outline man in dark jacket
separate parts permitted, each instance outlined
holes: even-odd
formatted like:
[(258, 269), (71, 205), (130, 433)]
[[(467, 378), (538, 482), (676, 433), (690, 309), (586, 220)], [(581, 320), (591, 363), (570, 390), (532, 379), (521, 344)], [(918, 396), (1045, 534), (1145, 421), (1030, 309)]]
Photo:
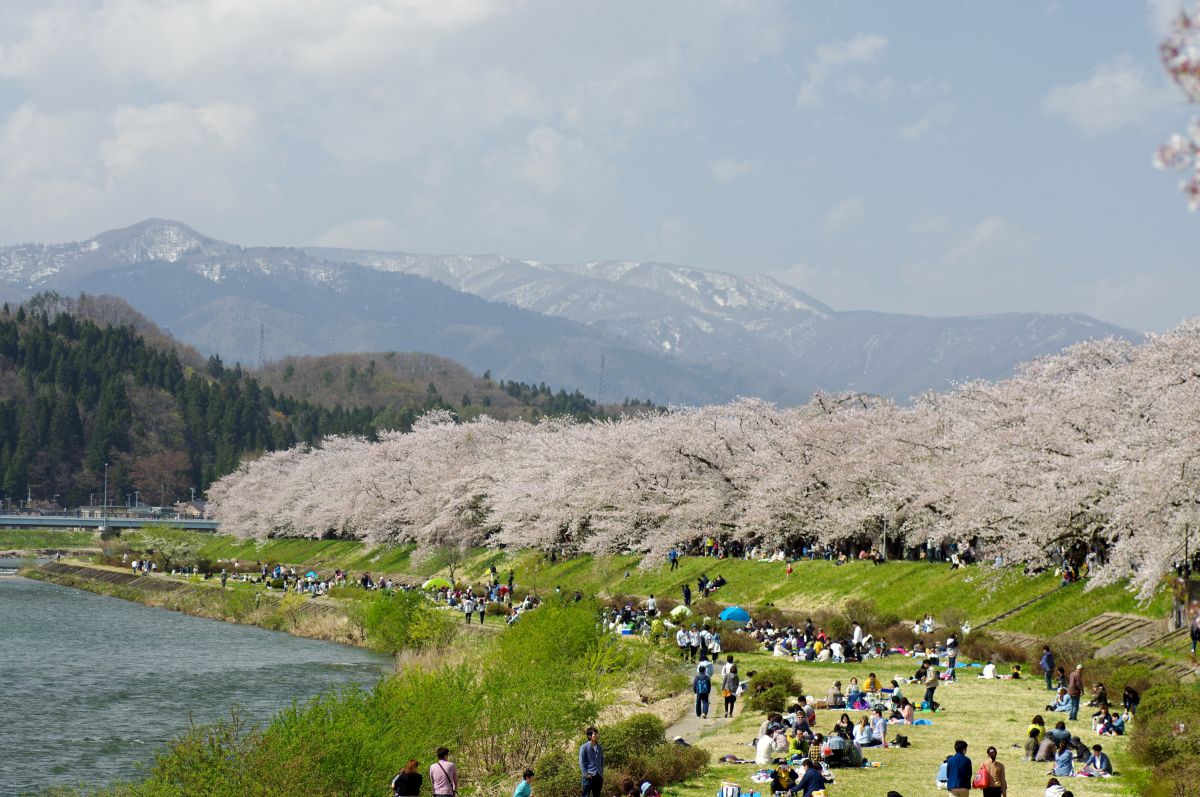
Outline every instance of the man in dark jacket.
[(820, 769), (815, 765), (811, 759), (806, 758), (801, 761), (803, 773), (795, 788), (795, 793), (806, 797), (810, 797), (815, 792), (824, 788), (827, 783), (832, 782), (825, 779)]
[(1055, 667), (1055, 657), (1048, 645), (1043, 647), (1043, 651), (1039, 664), (1043, 670), (1045, 675), (1046, 688), (1050, 690), (1054, 689), (1053, 682), (1053, 675)]
[(1074, 721), (1078, 721), (1078, 713), (1081, 697), (1084, 687), (1082, 672), (1082, 664), (1077, 664), (1076, 667), (1068, 677), (1067, 688), (1071, 706), (1069, 716), (1069, 720)]
[(959, 740), (954, 743), (955, 754), (947, 758), (947, 788), (948, 792), (959, 797), (967, 797), (971, 787), (972, 775), (972, 761), (965, 755), (968, 745), (964, 740)]

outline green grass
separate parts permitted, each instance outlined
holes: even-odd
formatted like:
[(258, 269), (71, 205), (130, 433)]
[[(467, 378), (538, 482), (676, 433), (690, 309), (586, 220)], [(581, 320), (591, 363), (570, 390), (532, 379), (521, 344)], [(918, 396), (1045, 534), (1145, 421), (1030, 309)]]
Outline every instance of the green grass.
[(994, 629), (1018, 631), (1038, 636), (1051, 637), (1065, 632), (1103, 613), (1109, 612), (1144, 615), (1154, 617), (1165, 617), (1170, 607), (1170, 595), (1163, 590), (1148, 604), (1139, 604), (1135, 595), (1119, 584), (1086, 590), (1086, 584), (1079, 582), (1059, 590), (1045, 599), (1015, 613), (997, 623)]
[(14, 549), (29, 550), (33, 549), (95, 547), (99, 545), (98, 533), (89, 531), (38, 529), (0, 529), (0, 549)]
[[(868, 598), (884, 613), (892, 613), (907, 621), (931, 612), (935, 617), (948, 608), (962, 609), (975, 626), (1054, 589), (1059, 580), (1050, 572), (1027, 577), (1017, 569), (981, 565), (951, 570), (949, 566), (917, 562), (891, 562), (880, 566), (856, 561), (840, 566), (824, 561), (798, 561), (789, 579), (783, 563), (684, 557), (674, 573), (664, 563), (641, 569), (639, 556), (582, 556), (551, 563), (537, 551), (470, 550), (456, 570), (459, 580), (482, 581), (489, 565), (495, 564), (502, 577), (512, 567), (518, 586), (545, 593), (555, 588), (592, 594), (654, 595), (678, 600), (684, 582), (694, 587), (701, 572), (712, 578), (722, 574), (729, 583), (713, 596), (721, 604), (766, 605), (801, 612), (834, 606), (849, 597)], [(341, 568), (355, 574), (425, 576), (449, 574), (445, 561), (436, 555), (414, 559), (412, 546), (369, 546), (357, 541), (282, 538), (258, 542), (219, 535), (198, 534), (202, 555), (214, 560), (260, 561), (322, 571)], [(1103, 612), (1124, 612), (1159, 617), (1167, 612), (1165, 594), (1146, 606), (1139, 606), (1133, 595), (1117, 585), (1082, 593), (1083, 586), (1071, 586), (1003, 620), (994, 628), (1051, 637)]]
[[(1030, 717), (1043, 712), (1047, 693), (1036, 681), (985, 681), (963, 676), (957, 684), (939, 686), (937, 698), (947, 710), (929, 716), (934, 725), (909, 727), (889, 726), (889, 742), (898, 731), (910, 737), (911, 748), (867, 749), (868, 759), (882, 761), (883, 767), (857, 770), (835, 769), (836, 783), (828, 789), (831, 797), (877, 797), (892, 789), (904, 795), (936, 794), (934, 779), (940, 762), (952, 752), (955, 739), (968, 741), (968, 754), (977, 769), (989, 745), (997, 747), (999, 760), (1005, 764), (1010, 795), (1040, 795), (1046, 785), (1049, 764), (1022, 761), (1024, 739)], [(805, 692), (820, 699), (836, 678), (846, 683), (851, 675), (863, 680), (871, 670), (886, 681), (898, 675), (912, 676), (912, 659), (893, 659), (850, 665), (792, 663), (760, 654), (737, 655), (740, 671), (750, 671), (768, 663), (796, 668)], [(1071, 784), (1076, 794), (1092, 796), (1134, 794), (1139, 773), (1127, 751), (1128, 737), (1100, 737), (1090, 731), (1090, 721), (1082, 719), (1067, 726), (1088, 744), (1101, 743), (1124, 776), (1107, 779), (1082, 779)], [(759, 712), (742, 713), (740, 702), (732, 722), (701, 737), (699, 744), (712, 752), (714, 760), (729, 753), (751, 759), (755, 752), (749, 744), (766, 714)], [(671, 797), (710, 797), (718, 791), (721, 780), (732, 780), (740, 784), (744, 793), (763, 790), (749, 779), (757, 766), (713, 764), (702, 776), (670, 789)], [(841, 711), (818, 711), (817, 731), (828, 732)], [(920, 698), (924, 690), (913, 684), (905, 694)], [(864, 712), (848, 712), (856, 722)]]

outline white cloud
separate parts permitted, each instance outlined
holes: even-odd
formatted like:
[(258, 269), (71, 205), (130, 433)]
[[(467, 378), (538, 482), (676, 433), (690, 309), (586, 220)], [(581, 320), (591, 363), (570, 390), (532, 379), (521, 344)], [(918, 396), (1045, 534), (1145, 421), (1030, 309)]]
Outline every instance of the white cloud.
[(822, 101), (822, 92), (828, 81), (838, 72), (848, 67), (872, 64), (877, 61), (886, 49), (888, 42), (886, 37), (873, 33), (859, 33), (847, 41), (823, 44), (817, 47), (814, 59), (809, 67), (806, 81), (799, 90), (797, 97), (797, 105), (802, 108), (819, 106)]
[[(534, 192), (533, 204), (605, 181), (638, 133), (689, 123), (697, 85), (724, 68), (777, 56), (791, 24), (782, 4), (689, 3), (568, 5), (551, 0), (286, 0), (162, 2), (158, 0), (6, 0), (0, 12), (0, 82), (59, 132), (44, 136), (20, 162), (30, 182), (81, 181), (106, 199), (65, 230), (56, 207), (40, 206), (32, 185), (0, 184), (0, 216), (0, 240), (27, 236), (31, 230), (52, 228), (56, 239), (93, 232), (96, 223), (126, 223), (142, 214), (165, 215), (162, 198), (195, 225), (235, 237), (250, 228), (246, 207), (272, 183), (322, 188), (325, 210), (295, 207), (277, 216), (282, 227), (304, 214), (318, 214), (317, 229), (347, 216), (338, 202), (353, 194), (356, 208), (367, 188), (385, 198), (384, 218), (414, 207), (422, 217), (408, 229), (446, 233), (478, 225), (493, 209), (477, 193), (482, 180), (513, 184)], [(0, 126), (19, 133), (31, 124), (0, 105)], [(548, 206), (553, 229), (581, 229), (577, 221)], [(191, 146), (202, 149), (195, 161), (203, 185), (192, 184), (186, 154)], [(211, 187), (227, 187), (216, 200), (203, 201), (195, 195)], [(431, 185), (428, 165), (438, 163), (443, 179)], [(59, 123), (69, 115), (77, 115), (76, 134)]]
[(900, 137), (910, 141), (924, 138), (939, 129), (948, 126), (953, 115), (953, 108), (949, 103), (943, 102), (935, 105), (921, 117), (909, 124), (901, 126), (897, 131)]
[(647, 236), (646, 245), (654, 258), (662, 260), (674, 259), (684, 243), (685, 224), (678, 215), (670, 215), (660, 220), (654, 231)]
[(391, 251), (407, 249), (408, 231), (392, 219), (377, 217), (368, 217), (354, 220), (334, 225), (316, 237), (312, 243), (317, 246), (382, 250)]
[(843, 231), (859, 223), (863, 215), (865, 204), (863, 198), (856, 196), (852, 196), (843, 199), (836, 203), (824, 216), (823, 223), (826, 231), (834, 233)]
[(1097, 66), (1089, 77), (1075, 83), (1055, 86), (1044, 97), (1042, 107), (1045, 113), (1062, 118), (1086, 134), (1092, 136), (1113, 133), (1130, 126), (1138, 126), (1157, 113), (1177, 103), (1176, 93), (1171, 87), (1150, 77), (1145, 68), (1138, 64), (1126, 53)]
[(756, 169), (758, 164), (754, 161), (740, 160), (730, 157), (725, 157), (709, 162), (708, 167), (711, 176), (719, 182), (728, 184), (753, 173)]

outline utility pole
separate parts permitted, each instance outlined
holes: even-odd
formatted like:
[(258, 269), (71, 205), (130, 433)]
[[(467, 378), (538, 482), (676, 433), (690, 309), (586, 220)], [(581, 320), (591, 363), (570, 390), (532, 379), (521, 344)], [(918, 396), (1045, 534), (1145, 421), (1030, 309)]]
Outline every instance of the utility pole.
[(107, 499), (108, 466), (107, 461), (104, 466), (104, 487), (101, 520), (100, 528), (101, 532), (107, 531), (106, 519)]

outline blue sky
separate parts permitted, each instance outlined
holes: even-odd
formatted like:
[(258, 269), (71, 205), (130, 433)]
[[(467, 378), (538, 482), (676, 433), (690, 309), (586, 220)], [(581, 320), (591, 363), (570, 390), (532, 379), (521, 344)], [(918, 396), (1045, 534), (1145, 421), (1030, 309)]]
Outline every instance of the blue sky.
[(1156, 48), (1174, 1), (984, 3), (564, 2), (560, 0), (203, 0), (11, 0), (0, 7), (0, 241), (72, 240), (151, 216), (178, 218), (211, 235), (242, 243), (321, 244), (453, 253), (494, 252), (539, 260), (654, 259), (737, 273), (770, 273), (838, 308), (945, 314), (1032, 310), (1085, 312), (1141, 330), (1161, 331), (1200, 311), (1200, 272), (1193, 264), (1200, 224), (1176, 191), (1177, 177), (1150, 167), (1156, 144), (1186, 125), (1190, 112), (1161, 72)]

